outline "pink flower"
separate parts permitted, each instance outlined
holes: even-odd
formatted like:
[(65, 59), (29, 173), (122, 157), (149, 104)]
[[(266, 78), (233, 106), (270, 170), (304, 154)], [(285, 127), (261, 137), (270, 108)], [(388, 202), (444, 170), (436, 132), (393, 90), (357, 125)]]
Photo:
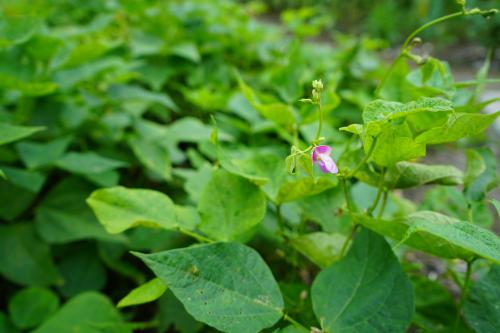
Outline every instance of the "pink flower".
[(324, 145), (320, 145), (313, 148), (312, 153), (312, 160), (313, 166), (318, 163), (323, 173), (327, 173), (338, 174), (338, 168), (334, 161), (330, 155), (331, 149), (329, 146)]

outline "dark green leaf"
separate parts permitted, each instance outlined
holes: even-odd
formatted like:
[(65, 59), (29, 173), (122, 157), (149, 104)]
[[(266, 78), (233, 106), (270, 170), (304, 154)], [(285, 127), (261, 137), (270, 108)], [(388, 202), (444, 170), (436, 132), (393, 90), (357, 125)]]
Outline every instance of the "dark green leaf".
[(283, 309), (283, 300), (279, 289), (269, 269), (257, 252), (243, 245), (236, 243), (216, 243), (207, 245), (201, 245), (146, 255), (137, 253), (136, 255), (144, 261), (162, 281), (166, 283), (175, 295), (184, 305), (187, 311), (195, 318), (223, 332), (237, 333), (256, 333), (274, 324), (281, 318)]
[(404, 332), (410, 324), (414, 309), (413, 300), (413, 290), (410, 282), (402, 270), (390, 247), (382, 237), (364, 228), (357, 236), (347, 256), (321, 272), (316, 278), (313, 284), (311, 293), (314, 311), (323, 328), (329, 332), (357, 333), (366, 332), (395, 333)]

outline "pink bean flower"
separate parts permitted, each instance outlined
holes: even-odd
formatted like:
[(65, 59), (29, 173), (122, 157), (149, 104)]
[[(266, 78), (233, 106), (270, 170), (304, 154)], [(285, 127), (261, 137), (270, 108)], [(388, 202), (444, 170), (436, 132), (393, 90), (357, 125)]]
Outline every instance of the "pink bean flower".
[(327, 173), (338, 174), (338, 168), (334, 161), (330, 155), (331, 149), (328, 145), (320, 145), (313, 148), (312, 153), (312, 160), (313, 166), (318, 163), (323, 173)]

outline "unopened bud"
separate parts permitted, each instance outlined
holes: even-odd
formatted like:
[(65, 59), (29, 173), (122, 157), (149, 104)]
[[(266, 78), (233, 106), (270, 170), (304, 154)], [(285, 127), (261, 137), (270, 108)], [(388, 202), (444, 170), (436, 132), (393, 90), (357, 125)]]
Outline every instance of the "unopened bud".
[(319, 92), (321, 92), (322, 91), (324, 87), (321, 79), (317, 80), (314, 80), (312, 83), (312, 85), (313, 89)]

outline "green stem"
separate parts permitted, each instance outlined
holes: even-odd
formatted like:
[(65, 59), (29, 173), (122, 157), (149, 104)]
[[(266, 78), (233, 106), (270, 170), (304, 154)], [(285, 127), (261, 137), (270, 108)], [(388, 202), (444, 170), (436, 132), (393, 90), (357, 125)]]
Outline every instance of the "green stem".
[(349, 177), (353, 177), (362, 167), (368, 160), (371, 156), (373, 152), (377, 141), (377, 137), (375, 137), (372, 142), (372, 144), (367, 154), (365, 154), (364, 158), (358, 164), (349, 175)]
[(490, 79), (480, 80), (472, 80), (455, 82), (454, 85), (456, 87), (465, 87), (477, 85), (482, 84), (491, 84), (500, 83), (500, 79), (494, 78)]
[(349, 190), (347, 185), (347, 181), (346, 178), (342, 177), (339, 177), (341, 181), (342, 186), (344, 195), (349, 213), (351, 215), (354, 210), (354, 205), (350, 196)]
[(283, 319), (289, 322), (295, 326), (303, 329), (307, 331), (309, 331), (309, 329), (288, 315), (289, 314), (284, 313), (283, 315)]
[(377, 216), (377, 219), (381, 219), (382, 216), (385, 209), (388, 197), (388, 192), (386, 189), (383, 194), (382, 205)]
[(197, 240), (198, 242), (203, 243), (211, 243), (215, 242), (213, 240), (198, 234), (187, 229), (181, 228), (176, 229), (181, 233), (188, 236), (193, 238)]
[(323, 122), (323, 113), (321, 103), (321, 101), (318, 101), (318, 105), (319, 119), (319, 123), (317, 131), (315, 138), (315, 141), (319, 140), (321, 134)]
[(467, 261), (467, 266), (463, 285), (461, 286), (462, 290), (457, 310), (457, 313), (455, 323), (454, 332), (457, 332), (460, 321), (461, 314), (464, 303), (467, 296), (471, 281), (472, 269), (472, 265), (474, 261), (474, 258), (473, 260)]
[(441, 17), (427, 23), (423, 25), (414, 31), (407, 37), (402, 46), (398, 55), (391, 64), (388, 70), (385, 74), (375, 91), (375, 95), (378, 96), (382, 87), (394, 69), (396, 64), (408, 51), (408, 47), (412, 41), (418, 34), (427, 29), (437, 24), (441, 23), (450, 19), (457, 18), (462, 16), (479, 15), (493, 15), (498, 13), (497, 9), (484, 10), (480, 10), (476, 8), (469, 10), (464, 10)]
[(379, 202), (381, 195), (383, 191), (384, 180), (385, 178), (386, 168), (384, 167), (381, 172), (379, 180), (378, 189), (376, 197), (372, 205), (368, 208), (367, 213), (370, 216), (372, 216), (373, 211), (375, 210)]
[(345, 253), (347, 249), (349, 244), (354, 237), (354, 236), (356, 232), (359, 227), (359, 224), (355, 224), (352, 229), (351, 232), (346, 240), (345, 240), (340, 252), (339, 257), (339, 258), (343, 258)]
[(415, 37), (421, 32), (432, 26), (447, 20), (459, 17), (467, 14), (464, 10), (459, 12), (454, 13), (444, 16), (440, 17), (423, 25), (411, 33), (404, 42), (402, 47), (400, 53), (407, 49), (408, 46)]

